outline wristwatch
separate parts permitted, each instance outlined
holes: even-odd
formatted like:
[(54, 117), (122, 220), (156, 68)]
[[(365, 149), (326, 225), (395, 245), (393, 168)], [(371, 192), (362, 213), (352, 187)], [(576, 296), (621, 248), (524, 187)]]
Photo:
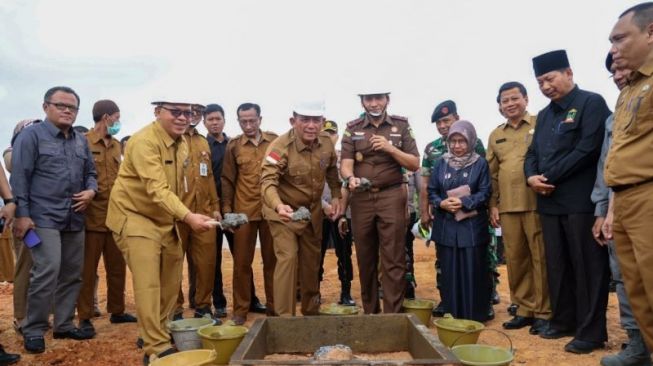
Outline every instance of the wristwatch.
[(13, 198), (7, 198), (3, 199), (4, 205), (9, 205), (7, 204), (14, 203), (15, 205), (16, 201), (15, 198), (11, 197)]

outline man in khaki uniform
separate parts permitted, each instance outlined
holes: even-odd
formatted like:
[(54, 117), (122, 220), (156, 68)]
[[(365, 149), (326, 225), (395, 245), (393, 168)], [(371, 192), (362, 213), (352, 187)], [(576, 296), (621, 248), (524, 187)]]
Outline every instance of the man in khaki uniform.
[(188, 168), (188, 145), (182, 137), (188, 127), (193, 114), (192, 103), (173, 101), (154, 101), (156, 120), (133, 135), (127, 145), (126, 153), (110, 196), (106, 225), (114, 234), (114, 238), (132, 273), (134, 293), (138, 319), (139, 333), (144, 342), (144, 364), (148, 365), (152, 355), (162, 356), (175, 352), (170, 343), (170, 336), (165, 325), (173, 313), (180, 285), (183, 255), (178, 226), (181, 221), (188, 224), (193, 231), (202, 232), (208, 231), (213, 227), (210, 223), (211, 217), (191, 212), (179, 198), (183, 192), (184, 169)]
[[(404, 168), (411, 171), (419, 170), (419, 155), (411, 128), (406, 118), (387, 114), (389, 92), (374, 91), (359, 94), (365, 115), (349, 123), (343, 136), (341, 155), (341, 175), (352, 193), (351, 199), (352, 225), (360, 278), (363, 307), (366, 314), (381, 312), (378, 291), (378, 267), (381, 263), (384, 313), (396, 313), (400, 312), (404, 297), (406, 264), (405, 257), (405, 236), (407, 216), (407, 193), (403, 172)], [(369, 191), (355, 192), (362, 178), (367, 178), (371, 183), (372, 187)]]
[(633, 313), (650, 352), (653, 348), (653, 243), (653, 225), (653, 160), (650, 155), (653, 144), (653, 118), (651, 113), (653, 106), (653, 43), (650, 36), (653, 31), (653, 3), (644, 3), (628, 9), (622, 14), (611, 32), (610, 38), (612, 45), (610, 52), (617, 67), (636, 71), (630, 73), (628, 85), (622, 90), (617, 102), (613, 130), (613, 141), (606, 160), (604, 179), (614, 193), (614, 226), (611, 231), (605, 229), (607, 239), (614, 235), (615, 245), (624, 282)]
[(276, 133), (261, 131), (260, 126), (261, 122), (260, 107), (252, 103), (243, 103), (237, 109), (238, 120), (243, 133), (231, 139), (226, 147), (221, 178), (223, 203), (223, 213), (242, 213), (247, 215), (249, 222), (236, 230), (234, 234), (233, 267), (233, 322), (239, 326), (245, 322), (252, 302), (251, 292), (252, 274), (252, 264), (254, 257), (258, 232), (261, 256), (263, 261), (266, 304), (269, 314), (273, 314), (274, 305), (273, 284), (274, 270), (276, 261), (271, 233), (267, 221), (263, 220), (262, 211), (260, 177), (261, 179), (261, 165), (268, 147), (277, 137)]
[(501, 227), (504, 239), (511, 297), (514, 304), (518, 305), (517, 312), (513, 319), (502, 324), (505, 329), (518, 329), (532, 324), (530, 334), (537, 334), (542, 326), (545, 326), (551, 314), (546, 273), (545, 256), (541, 225), (536, 210), (536, 194), (528, 188), (523, 170), (524, 157), (531, 142), (537, 118), (526, 111), (528, 99), (525, 87), (519, 82), (509, 82), (501, 85), (497, 99), (500, 112), (508, 120), (492, 131), (489, 138), (487, 154), (492, 184), (492, 193), (489, 204), (490, 208), (490, 220), (493, 227), (497, 228)]
[[(182, 137), (188, 146), (188, 160), (185, 164), (181, 198), (184, 205), (194, 212), (220, 219), (220, 210), (216, 187), (214, 183), (210, 148), (205, 137), (197, 132), (196, 125), (201, 121), (203, 106), (194, 106), (194, 114), (189, 127)], [(216, 264), (216, 229), (212, 228), (205, 232), (194, 232), (187, 223), (179, 223), (177, 227), (181, 241), (183, 251), (189, 258), (189, 280), (195, 289), (194, 293), (189, 291), (189, 297), (194, 295), (194, 299), (189, 299), (190, 304), (195, 304), (195, 312), (194, 317), (212, 316), (211, 305), (211, 296), (214, 284), (214, 272)], [(180, 283), (179, 293), (175, 313), (175, 319), (182, 319), (184, 298)]]
[[(277, 315), (284, 316), (294, 316), (295, 312), (297, 274), (299, 276), (301, 299), (301, 312), (305, 315), (317, 315), (319, 308), (319, 276), (322, 230), (322, 211), (321, 198), (326, 179), (331, 190), (332, 196), (331, 218), (341, 215), (340, 194), (340, 183), (337, 170), (337, 157), (335, 149), (327, 134), (320, 132), (324, 121), (324, 107), (322, 103), (314, 102), (298, 105), (293, 112), (293, 116), (290, 121), (293, 128), (272, 142), (268, 148), (262, 165), (261, 184), (261, 192), (263, 200), (263, 216), (269, 223), (274, 243), (274, 250), (277, 260), (274, 272), (274, 308)], [(294, 211), (303, 206), (310, 211), (311, 217), (309, 221), (291, 221)]]
[(120, 111), (116, 103), (110, 100), (100, 100), (95, 103), (93, 109), (94, 128), (85, 135), (97, 170), (98, 192), (85, 211), (85, 230), (84, 265), (82, 275), (82, 286), (77, 302), (77, 312), (80, 323), (79, 327), (88, 332), (96, 333), (90, 319), (94, 316), (94, 297), (97, 279), (97, 267), (101, 256), (103, 256), (107, 283), (107, 311), (111, 313), (110, 322), (115, 323), (137, 322), (136, 318), (125, 312), (125, 301), (124, 297), (126, 268), (124, 259), (113, 238), (112, 234), (105, 224), (110, 193), (118, 173), (121, 160), (121, 150), (119, 141), (113, 137), (120, 131)]

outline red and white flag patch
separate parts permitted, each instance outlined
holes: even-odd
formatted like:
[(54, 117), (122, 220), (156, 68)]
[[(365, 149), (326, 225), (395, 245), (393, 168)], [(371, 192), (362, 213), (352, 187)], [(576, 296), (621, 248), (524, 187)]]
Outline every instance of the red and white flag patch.
[(267, 162), (271, 164), (275, 165), (280, 161), (281, 157), (277, 151), (272, 151), (267, 155), (266, 160)]

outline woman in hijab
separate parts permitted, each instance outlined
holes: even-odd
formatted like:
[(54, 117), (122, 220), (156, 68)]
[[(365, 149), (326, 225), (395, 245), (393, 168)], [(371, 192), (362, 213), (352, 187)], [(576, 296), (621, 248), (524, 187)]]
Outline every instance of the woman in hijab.
[(451, 126), (447, 139), (448, 151), (436, 164), (431, 175), (428, 190), (429, 200), (433, 206), (435, 218), (431, 240), (435, 241), (439, 259), (441, 263), (443, 304), (446, 313), (450, 313), (456, 318), (484, 321), (488, 320), (488, 305), (491, 295), (487, 262), (487, 250), (491, 239), (488, 232), (487, 204), (491, 193), (491, 185), (487, 161), (473, 150), (477, 139), (475, 127), (469, 121), (459, 120)]

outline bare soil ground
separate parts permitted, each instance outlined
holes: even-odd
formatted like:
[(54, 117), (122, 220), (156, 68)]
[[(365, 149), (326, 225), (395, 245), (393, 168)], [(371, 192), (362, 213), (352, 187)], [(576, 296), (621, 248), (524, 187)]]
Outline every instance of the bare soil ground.
[[(46, 335), (46, 352), (40, 355), (32, 355), (24, 354), (20, 365), (93, 365), (98, 366), (121, 365), (141, 365), (143, 353), (136, 347), (137, 331), (135, 324), (110, 324), (108, 315), (104, 309), (106, 298), (106, 286), (104, 282), (104, 268), (100, 267), (99, 299), (103, 312), (102, 316), (94, 320), (97, 335), (95, 339), (87, 341), (53, 340), (51, 332)], [(536, 336), (529, 335), (528, 328), (506, 332), (512, 341), (515, 352), (514, 365), (545, 365), (568, 366), (598, 365), (601, 357), (607, 354), (617, 352), (626, 337), (619, 324), (617, 299), (615, 294), (610, 294), (608, 309), (608, 330), (610, 338), (604, 350), (596, 351), (589, 355), (575, 355), (564, 352), (563, 347), (572, 338), (565, 338), (558, 340), (545, 340)], [(419, 298), (438, 299), (435, 289), (434, 262), (435, 253), (433, 248), (426, 248), (421, 241), (415, 240), (415, 269), (418, 286), (416, 293)], [(2, 285), (0, 289), (0, 342), (8, 351), (23, 353), (23, 339), (15, 333), (12, 326), (13, 312), (12, 285)], [(321, 285), (323, 302), (327, 303), (339, 301), (340, 284), (337, 275), (336, 257), (333, 250), (328, 250), (325, 262), (325, 279)], [(495, 306), (496, 318), (486, 324), (487, 328), (502, 330), (501, 324), (511, 318), (506, 310), (510, 302), (505, 265), (500, 267), (501, 281), (499, 288), (502, 303)], [(223, 274), (228, 302), (231, 307), (232, 261), (229, 251), (225, 249), (223, 256)], [(509, 348), (508, 340), (497, 332), (484, 332), (481, 336), (479, 342)], [(258, 295), (264, 295), (260, 255), (256, 253), (254, 270)], [(131, 277), (128, 277), (127, 294), (127, 312), (135, 313)], [(360, 289), (356, 270), (351, 293), (360, 305)], [(247, 325), (251, 325), (253, 321), (262, 315), (250, 314)], [(192, 316), (191, 310), (187, 310), (185, 316)], [(430, 329), (435, 333), (435, 327), (430, 324)], [(184, 280), (184, 288), (188, 284)]]

